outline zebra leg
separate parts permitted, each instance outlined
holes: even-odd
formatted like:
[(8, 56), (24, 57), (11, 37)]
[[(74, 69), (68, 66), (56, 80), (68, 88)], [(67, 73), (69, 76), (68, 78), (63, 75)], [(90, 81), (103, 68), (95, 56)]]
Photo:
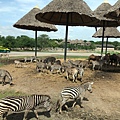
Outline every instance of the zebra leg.
[(26, 120), (28, 112), (29, 112), (29, 110), (25, 110), (24, 116), (23, 120)]
[(3, 78), (2, 76), (2, 86), (6, 85), (5, 84), (5, 77), (6, 79), (5, 75)]
[[(62, 103), (61, 102), (59, 112), (61, 115), (62, 111), (62, 106), (66, 103), (68, 99), (67, 100), (63, 98)], [(65, 108), (68, 110), (67, 104), (66, 106), (65, 104)]]
[(38, 115), (37, 110), (34, 109), (33, 112), (35, 113), (37, 120), (39, 116)]
[(95, 66), (93, 63), (92, 71), (93, 69), (94, 71)]
[(56, 113), (60, 107), (60, 100), (58, 100), (56, 104)]
[(14, 85), (12, 83), (12, 79), (9, 78), (9, 84), (12, 85)]
[(75, 75), (73, 75), (73, 82), (75, 82)]
[(76, 100), (75, 98), (74, 104), (73, 102), (72, 108), (74, 108), (76, 103), (77, 98)]
[(75, 77), (75, 81), (77, 84), (78, 73), (74, 75)]
[(69, 75), (67, 71), (66, 73), (67, 81), (69, 79)]
[(6, 115), (7, 117), (8, 112), (5, 112), (5, 114), (4, 112), (2, 116), (3, 120), (7, 120)]
[(82, 105), (83, 97), (81, 95), (80, 100), (80, 107), (83, 108), (84, 108)]

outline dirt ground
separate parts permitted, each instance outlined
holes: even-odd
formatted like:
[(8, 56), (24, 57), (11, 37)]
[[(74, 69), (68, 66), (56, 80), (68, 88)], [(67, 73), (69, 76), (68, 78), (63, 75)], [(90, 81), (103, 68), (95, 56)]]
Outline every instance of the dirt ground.
[[(101, 71), (97, 70), (93, 71), (89, 68), (85, 69), (85, 72), (83, 78), (83, 82), (89, 81), (93, 81), (94, 82), (93, 87), (93, 93), (86, 92), (85, 98), (89, 98), (89, 101), (84, 100), (83, 103), (84, 108), (80, 108), (77, 104), (73, 110), (70, 109), (69, 111), (63, 110), (63, 113), (61, 114), (56, 113), (55, 110), (56, 101), (60, 98), (60, 93), (63, 88), (69, 86), (76, 86), (82, 83), (79, 81), (76, 83), (72, 83), (72, 81), (67, 81), (65, 77), (65, 74), (52, 74), (48, 72), (44, 73), (38, 73), (35, 68), (36, 68), (36, 63), (30, 63), (24, 64), (24, 68), (16, 68), (13, 63), (6, 65), (5, 65), (1, 67), (1, 69), (5, 69), (9, 71), (13, 77), (13, 80), (14, 86), (10, 87), (7, 83), (5, 86), (0, 85), (0, 90), (5, 90), (7, 89), (14, 90), (17, 92), (23, 92), (29, 94), (47, 94), (51, 96), (51, 99), (53, 103), (53, 108), (49, 115), (48, 113), (42, 112), (39, 113), (39, 118), (42, 120), (120, 120), (120, 71), (119, 67), (115, 68), (114, 66), (111, 70), (111, 67), (106, 67), (106, 69), (102, 69), (105, 71)], [(22, 120), (23, 114), (24, 113), (20, 113), (18, 114), (11, 114), (8, 116), (8, 120)], [(30, 114), (29, 112), (29, 116), (30, 120), (35, 120), (35, 118), (34, 114)]]

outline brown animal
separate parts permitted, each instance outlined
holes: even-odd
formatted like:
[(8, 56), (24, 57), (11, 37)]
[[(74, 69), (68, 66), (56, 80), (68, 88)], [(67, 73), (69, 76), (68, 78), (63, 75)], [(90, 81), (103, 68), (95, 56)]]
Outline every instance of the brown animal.
[(102, 56), (96, 56), (93, 54), (88, 57), (88, 62), (90, 65), (92, 59), (94, 62), (95, 60), (98, 61), (100, 60)]
[(114, 65), (117, 66), (119, 59), (119, 58), (116, 54), (112, 54), (111, 56), (110, 54), (110, 65)]

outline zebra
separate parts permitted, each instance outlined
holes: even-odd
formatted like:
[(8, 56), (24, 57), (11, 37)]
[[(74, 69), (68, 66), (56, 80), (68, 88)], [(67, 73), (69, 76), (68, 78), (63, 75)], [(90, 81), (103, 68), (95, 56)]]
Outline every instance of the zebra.
[(21, 62), (18, 60), (14, 60), (15, 67), (23, 67), (22, 62)]
[(31, 94), (33, 95), (23, 96), (11, 96), (4, 98), (3, 97), (0, 101), (0, 115), (2, 118), (4, 120), (6, 119), (8, 112), (13, 111), (11, 112), (16, 112), (25, 111), (23, 120), (26, 120), (27, 119), (27, 115), (30, 110), (31, 110), (35, 113), (37, 120), (38, 118), (38, 114), (36, 110), (40, 108), (46, 108), (46, 109), (49, 113), (51, 109), (51, 104), (50, 99), (51, 99), (49, 95), (43, 95)]
[[(62, 113), (62, 107), (64, 104), (66, 108), (67, 110), (68, 108), (67, 104), (66, 106), (65, 103), (69, 101), (74, 100), (74, 102), (72, 106), (73, 109), (78, 99), (80, 99), (80, 103), (82, 104), (82, 102), (85, 92), (88, 91), (91, 93), (92, 93), (92, 86), (93, 82), (87, 82), (82, 84), (81, 85), (72, 87), (68, 87), (64, 88), (61, 92), (62, 101), (61, 103), (59, 99), (57, 102), (56, 107), (56, 112), (57, 112), (59, 108), (59, 113)], [(81, 104), (80, 107), (83, 107)]]
[(100, 70), (102, 70), (103, 65), (108, 63), (107, 62), (106, 60), (100, 60), (98, 61), (92, 61), (92, 70), (95, 70), (95, 66), (98, 66), (98, 70), (102, 69)]
[(12, 82), (12, 77), (10, 73), (6, 70), (2, 69), (0, 69), (0, 77), (2, 77), (2, 86), (6, 85), (5, 84), (6, 77), (8, 77), (9, 81), (9, 84), (12, 85), (13, 85)]

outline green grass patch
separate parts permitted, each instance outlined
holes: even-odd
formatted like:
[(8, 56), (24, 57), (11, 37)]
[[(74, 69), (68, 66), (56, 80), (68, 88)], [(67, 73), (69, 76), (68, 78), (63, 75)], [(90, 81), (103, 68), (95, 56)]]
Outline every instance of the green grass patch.
[(5, 91), (0, 91), (0, 99), (3, 98), (10, 96), (18, 96), (27, 95), (25, 93), (19, 92), (17, 90), (17, 92), (13, 90), (3, 90)]
[[(108, 54), (109, 52), (112, 56), (112, 54), (116, 54), (120, 53), (120, 52), (114, 51), (107, 51)], [(95, 52), (101, 54), (101, 52), (99, 51), (97, 51)], [(105, 52), (102, 53), (105, 54)]]
[[(70, 59), (87, 59), (89, 57), (87, 56), (68, 56), (65, 58)], [(64, 56), (54, 56), (58, 59), (64, 59)]]

